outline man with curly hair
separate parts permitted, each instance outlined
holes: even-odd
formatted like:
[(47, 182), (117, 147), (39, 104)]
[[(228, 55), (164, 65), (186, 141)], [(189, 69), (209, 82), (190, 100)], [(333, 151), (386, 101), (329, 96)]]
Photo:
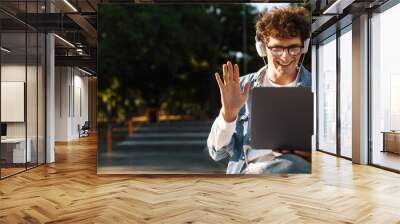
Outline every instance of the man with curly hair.
[(309, 155), (305, 157), (301, 151), (289, 153), (285, 151), (278, 151), (267, 149), (251, 149), (250, 146), (248, 118), (250, 109), (249, 93), (253, 87), (311, 87), (311, 75), (303, 66), (299, 66), (304, 44), (310, 33), (310, 22), (308, 18), (308, 11), (302, 7), (282, 7), (261, 13), (256, 23), (256, 39), (261, 43), (260, 56), (267, 57), (268, 64), (255, 73), (239, 77), (239, 68), (237, 64), (233, 64), (229, 61), (222, 66), (223, 72), (223, 81), (218, 73), (214, 74), (220, 90), (222, 107), (218, 116), (213, 124), (207, 141), (207, 145), (211, 158), (218, 161), (228, 157), (229, 161), (226, 174), (257, 174), (280, 173), (311, 173), (311, 164), (306, 158), (310, 159)]

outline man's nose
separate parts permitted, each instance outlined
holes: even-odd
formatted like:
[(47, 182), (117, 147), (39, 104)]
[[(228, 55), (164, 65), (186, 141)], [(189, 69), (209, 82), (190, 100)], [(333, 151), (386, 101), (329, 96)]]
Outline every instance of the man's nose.
[(290, 51), (286, 48), (285, 48), (280, 58), (285, 61), (288, 61), (291, 57), (288, 51)]

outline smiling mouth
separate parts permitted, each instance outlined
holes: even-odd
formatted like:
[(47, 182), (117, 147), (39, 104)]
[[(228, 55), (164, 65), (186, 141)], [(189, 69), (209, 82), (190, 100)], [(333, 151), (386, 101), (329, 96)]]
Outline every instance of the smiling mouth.
[(293, 63), (290, 62), (286, 64), (284, 64), (280, 62), (278, 62), (278, 66), (279, 65), (283, 67), (286, 67), (290, 65), (291, 64)]

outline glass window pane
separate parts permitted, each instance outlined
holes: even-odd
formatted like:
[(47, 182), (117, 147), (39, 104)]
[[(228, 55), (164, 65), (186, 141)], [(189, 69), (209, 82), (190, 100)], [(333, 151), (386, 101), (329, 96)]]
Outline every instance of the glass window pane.
[(340, 108), (341, 134), (340, 138), (341, 142), (341, 155), (347, 157), (352, 158), (352, 34), (351, 29), (349, 31), (341, 35), (340, 40), (340, 70), (341, 68), (340, 77)]
[[(372, 137), (372, 163), (398, 170), (400, 170), (400, 134), (390, 133), (390, 131), (400, 130), (400, 107), (399, 103), (400, 95), (400, 69), (398, 59), (398, 52), (400, 52), (400, 46), (396, 43), (398, 39), (398, 31), (392, 28), (398, 26), (397, 24), (400, 19), (400, 4), (399, 4), (382, 13), (373, 15), (371, 22), (372, 35), (371, 39), (372, 43), (371, 54), (372, 65), (371, 84), (371, 109), (372, 123), (371, 127)], [(389, 132), (385, 134), (382, 132)]]
[[(29, 144), (26, 143), (26, 135), (25, 104), (26, 78), (26, 36), (25, 32), (15, 33), (1, 33), (1, 47), (8, 50), (1, 50), (1, 109), (1, 121), (7, 133), (2, 133), (1, 148), (1, 155), (2, 177), (8, 176), (25, 170), (26, 161), (29, 161), (30, 155)], [(26, 147), (28, 145), (28, 152)]]
[(38, 60), (37, 54), (38, 54), (37, 44), (38, 38), (36, 32), (28, 32), (27, 35), (27, 79), (26, 86), (27, 92), (26, 96), (27, 106), (27, 140), (31, 151), (27, 166), (28, 168), (33, 167), (37, 165), (37, 134), (38, 130), (37, 121), (37, 87), (37, 76), (38, 70), (37, 66)]
[(318, 124), (318, 148), (327, 152), (336, 153), (336, 40), (334, 36), (324, 43), (320, 44), (318, 51)]
[[(30, 154), (30, 159), (28, 160), (27, 167), (29, 168), (37, 166), (38, 161), (38, 137), (37, 139), (38, 131), (38, 87), (37, 89), (38, 83), (38, 34), (35, 30), (27, 29), (27, 74), (26, 87), (27, 91), (26, 95), (27, 111), (27, 141), (29, 145), (31, 153)], [(26, 13), (36, 13), (39, 11), (37, 0), (32, 2), (27, 2)], [(29, 19), (34, 20), (35, 17)], [(34, 23), (37, 21), (32, 21)]]
[(45, 35), (39, 32), (38, 39), (39, 37), (38, 46), (38, 101), (38, 164), (42, 164), (45, 163), (45, 56), (46, 58), (45, 49)]
[[(44, 73), (45, 57), (45, 35), (40, 33), (27, 26), (22, 22), (14, 19), (5, 14), (0, 11), (0, 18), (3, 22), (0, 23), (1, 44), (1, 84), (2, 101), (0, 109), (2, 114), (2, 134), (0, 166), (1, 179), (5, 177), (35, 166), (39, 163), (44, 163), (45, 159), (44, 137), (45, 129), (45, 77)], [(0, 7), (12, 13), (20, 16), (24, 13), (43, 13), (45, 9), (45, 0), (38, 1), (1, 1)], [(38, 17), (28, 17), (29, 21)]]

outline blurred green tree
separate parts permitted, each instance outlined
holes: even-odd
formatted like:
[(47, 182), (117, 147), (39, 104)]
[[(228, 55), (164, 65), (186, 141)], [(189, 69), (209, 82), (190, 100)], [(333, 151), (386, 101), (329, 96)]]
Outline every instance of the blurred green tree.
[[(116, 121), (122, 121), (135, 114), (143, 114), (147, 108), (155, 107), (164, 109), (172, 113), (193, 115), (202, 118), (215, 116), (219, 107), (219, 93), (213, 75), (227, 59), (243, 64), (245, 56), (250, 70), (254, 70), (263, 65), (256, 55), (254, 47), (254, 23), (257, 12), (251, 5), (215, 4), (183, 5), (122, 5), (108, 4), (99, 6), (98, 26), (99, 32), (99, 58), (99, 98), (100, 102), (99, 115), (104, 119)], [(248, 55), (243, 52), (243, 32), (248, 32), (247, 37)], [(243, 21), (243, 10), (247, 11)], [(247, 30), (243, 30), (245, 20)], [(118, 89), (113, 84), (118, 81)]]

